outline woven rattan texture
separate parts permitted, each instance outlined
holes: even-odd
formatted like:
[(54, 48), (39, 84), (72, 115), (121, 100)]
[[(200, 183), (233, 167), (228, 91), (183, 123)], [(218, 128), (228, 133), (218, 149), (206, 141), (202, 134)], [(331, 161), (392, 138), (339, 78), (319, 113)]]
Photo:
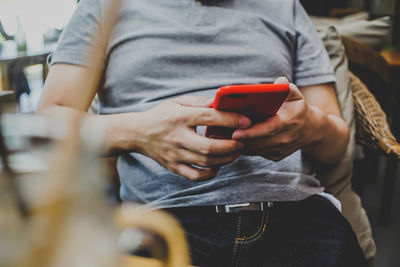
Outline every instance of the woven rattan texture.
[(350, 72), (350, 87), (353, 95), (355, 112), (357, 142), (362, 145), (383, 151), (387, 154), (393, 154), (400, 158), (400, 146), (399, 144), (393, 135), (388, 124), (386, 115), (373, 95), (369, 91), (365, 84), (358, 78)]

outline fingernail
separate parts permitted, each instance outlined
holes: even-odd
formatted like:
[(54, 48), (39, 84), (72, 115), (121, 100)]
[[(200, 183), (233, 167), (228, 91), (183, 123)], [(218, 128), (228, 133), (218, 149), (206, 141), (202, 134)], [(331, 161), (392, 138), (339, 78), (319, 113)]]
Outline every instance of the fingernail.
[(274, 84), (289, 84), (289, 80), (285, 77), (279, 77), (275, 80)]

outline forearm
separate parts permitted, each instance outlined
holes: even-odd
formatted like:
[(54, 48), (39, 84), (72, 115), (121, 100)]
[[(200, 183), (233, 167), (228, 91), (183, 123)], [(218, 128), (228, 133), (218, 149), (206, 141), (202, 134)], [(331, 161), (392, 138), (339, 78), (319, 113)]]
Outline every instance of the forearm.
[(48, 107), (39, 107), (36, 113), (42, 115), (69, 120), (67, 119), (77, 115), (83, 121), (90, 120), (104, 127), (104, 133), (103, 154), (108, 155), (113, 155), (128, 151), (133, 151), (137, 150), (137, 145), (138, 141), (136, 137), (138, 136), (135, 131), (139, 114), (137, 113), (127, 113), (107, 115), (102, 115), (92, 114), (68, 107), (59, 105), (52, 105)]
[(83, 120), (94, 120), (99, 124), (104, 126), (104, 154), (115, 154), (124, 151), (132, 151), (136, 149), (136, 140), (135, 140), (137, 125), (136, 121), (139, 113), (130, 113), (110, 115), (99, 115), (86, 113), (90, 106), (97, 91), (98, 83), (102, 74), (102, 70), (85, 67), (81, 66), (65, 64), (56, 64), (51, 67), (50, 71), (45, 83), (44, 90), (37, 108), (36, 113), (48, 116), (67, 119), (76, 116)]
[(124, 152), (139, 152), (139, 144), (140, 140), (138, 131), (140, 128), (138, 121), (140, 114), (138, 113), (120, 113), (122, 114), (102, 115), (92, 115), (91, 118), (101, 125), (105, 125), (104, 152), (107, 155), (113, 155), (120, 154)]
[(324, 112), (320, 109), (309, 105), (307, 124), (307, 128), (309, 129), (307, 138), (311, 141), (309, 144), (302, 148), (304, 155), (314, 163), (322, 165), (329, 165), (338, 162), (342, 157), (349, 141), (349, 128), (345, 121), (339, 116), (335, 114), (329, 114)]

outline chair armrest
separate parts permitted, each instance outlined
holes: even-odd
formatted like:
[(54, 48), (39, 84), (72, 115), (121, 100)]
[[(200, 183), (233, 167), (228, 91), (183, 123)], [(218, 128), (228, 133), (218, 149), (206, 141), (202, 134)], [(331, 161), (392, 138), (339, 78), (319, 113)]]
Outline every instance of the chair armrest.
[(386, 84), (390, 84), (390, 68), (385, 60), (380, 53), (365, 43), (361, 42), (354, 38), (342, 35), (341, 36), (342, 42), (345, 47), (347, 57), (350, 63), (357, 65), (370, 71), (378, 75)]
[(350, 72), (350, 86), (352, 93), (354, 102), (356, 125), (356, 141), (360, 144), (383, 152), (388, 155), (393, 155), (400, 158), (400, 145), (392, 133), (389, 126), (385, 112), (382, 109), (380, 105), (372, 94), (361, 80)]

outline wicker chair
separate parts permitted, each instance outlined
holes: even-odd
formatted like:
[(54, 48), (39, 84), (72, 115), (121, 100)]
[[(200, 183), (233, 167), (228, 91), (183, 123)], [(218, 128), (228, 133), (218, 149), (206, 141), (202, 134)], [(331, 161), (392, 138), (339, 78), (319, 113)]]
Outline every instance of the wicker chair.
[(388, 123), (386, 113), (384, 112), (374, 96), (368, 89), (366, 85), (356, 76), (352, 73), (350, 73), (350, 78), (351, 80), (350, 85), (354, 99), (357, 133), (357, 142), (362, 145), (369, 147), (382, 152), (388, 155), (392, 155), (400, 158), (400, 146), (391, 131)]
[(385, 112), (390, 113), (389, 106), (390, 108), (390, 100), (392, 92), (390, 86), (391, 80), (390, 73), (390, 69), (385, 60), (380, 53), (376, 51), (369, 46), (353, 38), (345, 36), (341, 36), (344, 45), (346, 50), (346, 55), (349, 61), (349, 68), (368, 88), (377, 99), (383, 108)]
[[(350, 76), (350, 84), (353, 96), (354, 102), (356, 125), (356, 137), (357, 143), (363, 146), (366, 158), (359, 167), (364, 169), (363, 177), (359, 177), (355, 176), (354, 183), (362, 183), (369, 174), (376, 178), (378, 157), (385, 154), (387, 161), (387, 165), (381, 193), (380, 216), (380, 222), (384, 224), (388, 223), (393, 199), (396, 179), (396, 169), (398, 161), (400, 158), (400, 146), (390, 129), (386, 114), (391, 115), (393, 90), (392, 92), (391, 84), (390, 69), (386, 62), (380, 54), (368, 46), (350, 37), (342, 36), (342, 41), (346, 49), (346, 54), (349, 61), (349, 67), (352, 72)], [(360, 193), (355, 184), (355, 189)], [(355, 173), (361, 172), (356, 169)]]

